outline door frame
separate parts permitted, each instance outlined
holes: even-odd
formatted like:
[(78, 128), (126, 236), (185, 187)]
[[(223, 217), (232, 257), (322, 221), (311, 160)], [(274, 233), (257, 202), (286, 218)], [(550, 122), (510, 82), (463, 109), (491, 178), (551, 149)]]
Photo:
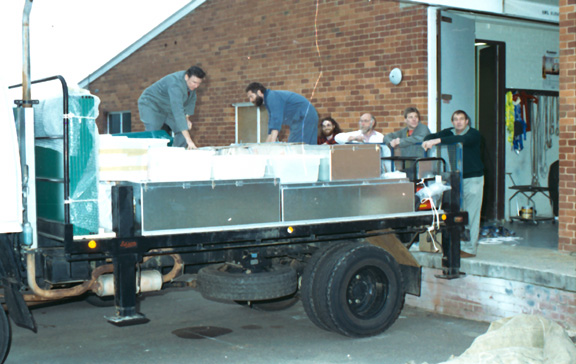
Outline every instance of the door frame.
[[(491, 45), (497, 46), (497, 88), (496, 97), (498, 101), (497, 109), (496, 144), (497, 142), (496, 153), (496, 174), (495, 183), (496, 201), (495, 218), (498, 220), (505, 220), (506, 194), (506, 144), (506, 130), (505, 111), (506, 89), (506, 43), (501, 41), (496, 41), (484, 39), (476, 39), (477, 43), (484, 43)], [(476, 98), (476, 109), (478, 109), (478, 104), (479, 96), (477, 93)], [(475, 71), (478, 72), (478, 64), (476, 64)], [(475, 89), (478, 91), (478, 87)]]

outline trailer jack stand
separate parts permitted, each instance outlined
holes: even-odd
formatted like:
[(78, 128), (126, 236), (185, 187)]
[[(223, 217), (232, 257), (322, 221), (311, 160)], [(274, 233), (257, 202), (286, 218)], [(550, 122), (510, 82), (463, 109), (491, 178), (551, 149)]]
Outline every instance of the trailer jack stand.
[(140, 259), (139, 254), (121, 254), (113, 257), (114, 270), (115, 300), (116, 312), (115, 316), (105, 317), (109, 322), (117, 326), (127, 326), (147, 323), (149, 320), (142, 314), (137, 312), (136, 308), (137, 304), (136, 294), (137, 290), (136, 285), (136, 264)]
[(110, 323), (114, 325), (119, 327), (130, 326), (149, 323), (147, 322), (151, 321), (147, 318), (143, 314), (134, 312), (133, 314), (129, 315), (121, 315), (118, 313), (114, 316), (105, 316), (105, 319)]
[(443, 274), (435, 275), (436, 278), (440, 279), (444, 279), (448, 280), (460, 278), (466, 276), (466, 273), (462, 272), (459, 271), (459, 268), (444, 268), (443, 270)]

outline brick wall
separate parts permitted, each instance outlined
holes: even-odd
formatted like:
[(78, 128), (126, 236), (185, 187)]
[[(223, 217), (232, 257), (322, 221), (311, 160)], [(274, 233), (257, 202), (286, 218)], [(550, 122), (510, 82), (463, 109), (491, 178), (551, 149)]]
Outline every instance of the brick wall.
[(564, 251), (576, 252), (576, 122), (576, 30), (576, 0), (560, 0), (560, 126), (559, 155), (560, 166), (559, 199), (559, 250)]
[[(137, 99), (144, 88), (165, 75), (198, 64), (207, 71), (208, 77), (199, 90), (193, 134), (199, 145), (227, 145), (234, 142), (235, 132), (233, 103), (248, 101), (243, 91), (249, 82), (258, 81), (272, 89), (290, 90), (311, 98), (317, 78), (322, 74), (312, 100), (321, 116), (332, 115), (345, 130), (357, 129), (360, 113), (371, 112), (378, 119), (378, 131), (387, 132), (398, 129), (403, 123), (402, 110), (409, 105), (418, 107), (426, 121), (427, 100), (426, 9), (420, 5), (400, 7), (397, 2), (356, 0), (352, 1), (319, 1), (317, 22), (319, 55), (316, 48), (315, 27), (316, 1), (286, 0), (282, 1), (234, 0), (212, 0), (205, 3), (161, 34), (104, 75), (92, 82), (89, 88), (102, 99), (101, 116), (98, 121), (102, 131), (107, 111), (131, 110), (133, 117), (133, 131), (144, 130), (137, 111)], [(392, 85), (388, 78), (389, 72), (396, 67), (403, 69), (404, 79), (399, 86)]]
[(406, 304), (442, 314), (480, 321), (490, 322), (501, 318), (524, 314), (538, 315), (556, 322), (568, 330), (572, 331), (576, 330), (576, 295), (572, 292), (566, 291), (510, 280), (469, 275), (455, 280), (445, 280), (436, 278), (435, 275), (442, 274), (442, 270), (423, 268), (422, 291), (420, 298), (410, 295), (406, 295)]

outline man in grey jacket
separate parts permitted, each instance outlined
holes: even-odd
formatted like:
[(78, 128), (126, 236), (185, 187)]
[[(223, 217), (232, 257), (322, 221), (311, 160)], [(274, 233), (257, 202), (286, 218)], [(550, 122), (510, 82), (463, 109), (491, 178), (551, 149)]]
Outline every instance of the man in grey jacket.
[(417, 108), (413, 107), (407, 107), (404, 112), (406, 127), (384, 136), (384, 143), (394, 150), (394, 156), (411, 157), (424, 157), (424, 150), (420, 145), (426, 136), (430, 134), (429, 128), (420, 122), (420, 114)]
[(197, 148), (192, 139), (189, 130), (193, 126), (190, 118), (194, 113), (196, 101), (196, 90), (200, 85), (205, 77), (205, 73), (200, 67), (192, 66), (186, 71), (181, 71), (170, 74), (157, 81), (144, 90), (138, 101), (138, 106), (141, 120), (144, 124), (147, 131), (161, 130), (165, 123), (175, 133), (174, 138), (173, 146), (193, 149)]

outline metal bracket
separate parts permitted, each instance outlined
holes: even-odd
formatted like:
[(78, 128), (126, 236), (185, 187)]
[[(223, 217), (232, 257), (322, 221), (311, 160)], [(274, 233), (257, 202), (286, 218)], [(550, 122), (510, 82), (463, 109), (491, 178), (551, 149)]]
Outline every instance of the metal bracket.
[(14, 100), (14, 102), (18, 107), (22, 107), (24, 105), (32, 105), (39, 104), (39, 100)]

